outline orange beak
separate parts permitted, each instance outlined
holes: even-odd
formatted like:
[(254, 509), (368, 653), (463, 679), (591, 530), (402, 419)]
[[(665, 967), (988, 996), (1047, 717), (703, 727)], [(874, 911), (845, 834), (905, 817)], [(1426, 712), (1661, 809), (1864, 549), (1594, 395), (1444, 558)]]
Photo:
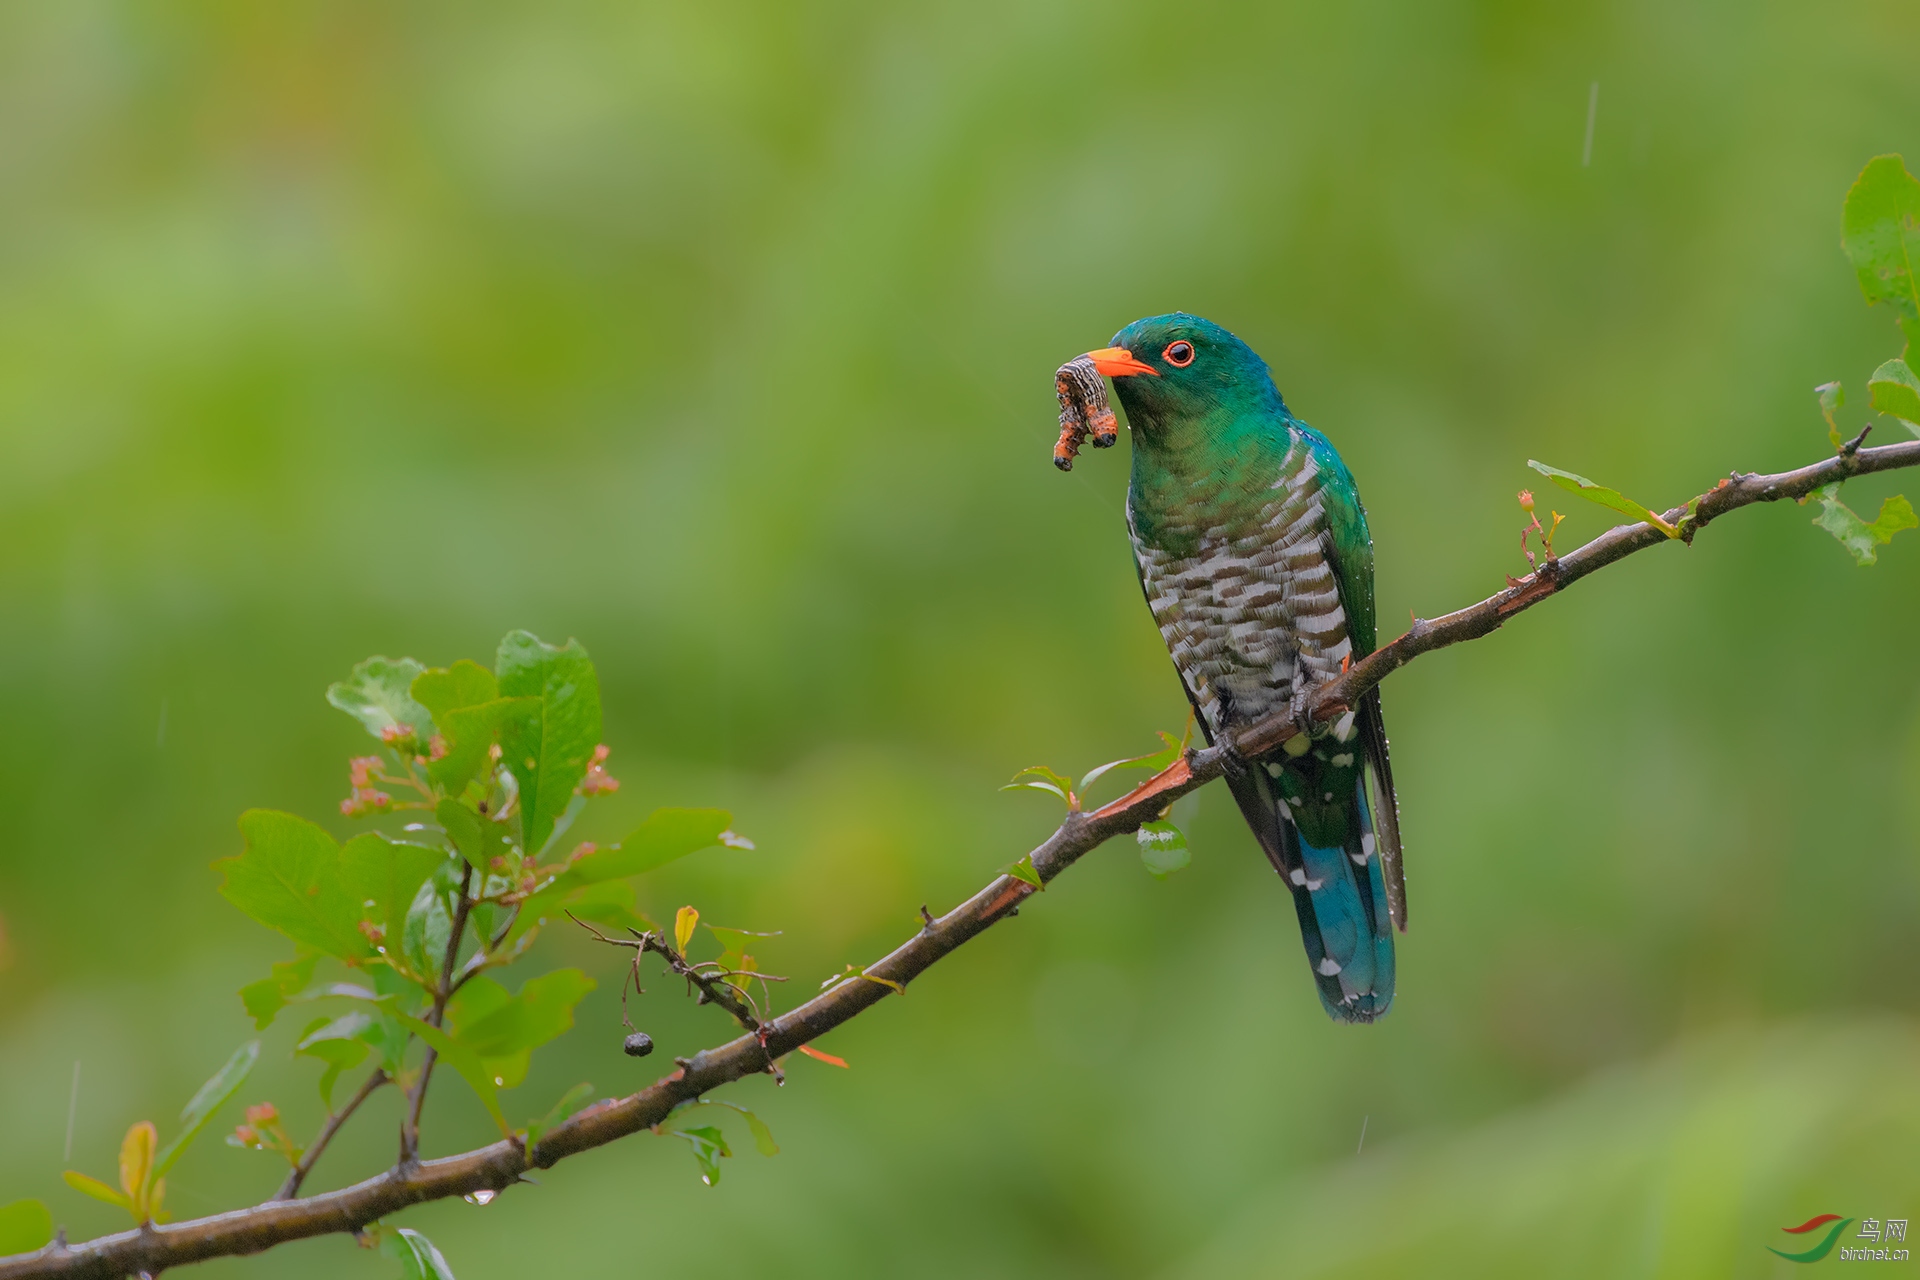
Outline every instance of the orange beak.
[(1140, 374), (1159, 376), (1156, 370), (1150, 366), (1135, 359), (1131, 351), (1123, 347), (1110, 347), (1089, 352), (1088, 356), (1099, 374), (1115, 378)]

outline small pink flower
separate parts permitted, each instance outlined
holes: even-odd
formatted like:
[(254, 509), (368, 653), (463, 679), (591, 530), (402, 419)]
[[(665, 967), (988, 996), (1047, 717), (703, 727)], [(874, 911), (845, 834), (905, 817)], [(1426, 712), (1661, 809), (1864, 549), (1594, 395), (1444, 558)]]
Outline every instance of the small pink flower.
[(271, 1102), (264, 1102), (248, 1107), (245, 1112), (246, 1118), (249, 1125), (254, 1126), (270, 1125), (279, 1119), (277, 1109)]
[(436, 733), (429, 741), (429, 751), (428, 758), (430, 762), (436, 762), (445, 758), (448, 753), (448, 746), (444, 736)]
[(580, 793), (589, 797), (618, 790), (620, 783), (602, 767), (610, 754), (609, 746), (601, 743), (593, 752), (586, 775), (580, 786)]

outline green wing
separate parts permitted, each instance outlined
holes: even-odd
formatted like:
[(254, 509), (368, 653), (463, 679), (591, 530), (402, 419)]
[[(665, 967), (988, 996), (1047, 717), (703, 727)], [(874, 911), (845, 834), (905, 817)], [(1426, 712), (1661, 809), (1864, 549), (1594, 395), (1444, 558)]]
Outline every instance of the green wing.
[[(1343, 460), (1325, 437), (1299, 424), (1321, 474), (1321, 497), (1328, 528), (1325, 537), (1327, 558), (1333, 570), (1356, 661), (1372, 653), (1377, 644), (1373, 546), (1357, 488)], [(1368, 762), (1367, 778), (1388, 901), (1394, 923), (1404, 932), (1407, 919), (1398, 808), (1378, 687), (1363, 695), (1356, 717)]]

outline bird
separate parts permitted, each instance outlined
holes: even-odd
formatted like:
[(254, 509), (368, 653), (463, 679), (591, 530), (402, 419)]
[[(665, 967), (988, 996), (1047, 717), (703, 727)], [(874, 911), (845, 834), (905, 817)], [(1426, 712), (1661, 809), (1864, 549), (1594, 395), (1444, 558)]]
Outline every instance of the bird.
[(1389, 1011), (1395, 987), (1394, 931), (1406, 926), (1399, 820), (1379, 691), (1370, 689), (1353, 709), (1254, 758), (1243, 758), (1232, 744), (1237, 731), (1277, 712), (1301, 718), (1309, 693), (1375, 648), (1374, 551), (1355, 480), (1330, 440), (1289, 411), (1264, 360), (1230, 330), (1198, 316), (1176, 312), (1136, 320), (1083, 359), (1112, 381), (1133, 442), (1126, 520), (1142, 591), (1206, 740), (1228, 745), (1227, 783), (1249, 827), (1292, 895), (1311, 972), (1324, 1009), (1338, 1023), (1371, 1023)]

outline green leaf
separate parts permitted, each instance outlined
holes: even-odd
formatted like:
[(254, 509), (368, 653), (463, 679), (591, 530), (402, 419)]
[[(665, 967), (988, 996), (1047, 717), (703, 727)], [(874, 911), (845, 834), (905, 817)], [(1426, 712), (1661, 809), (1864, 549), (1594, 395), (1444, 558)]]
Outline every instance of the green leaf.
[(126, 1194), (99, 1180), (68, 1169), (62, 1176), (67, 1185), (88, 1196), (132, 1212), (132, 1201)]
[(367, 659), (355, 666), (348, 679), (329, 686), (326, 696), (330, 704), (359, 720), (372, 736), (383, 739), (388, 730), (397, 726), (403, 729), (423, 748), (435, 730), (432, 715), (411, 696), (410, 687), (424, 669), (420, 663), (410, 658), (395, 660), (377, 656)]
[(199, 1089), (180, 1114), (183, 1131), (156, 1156), (150, 1180), (157, 1183), (192, 1143), (218, 1109), (233, 1097), (257, 1062), (260, 1054), (260, 1041), (254, 1040), (240, 1046), (218, 1072)]
[(503, 726), (510, 721), (531, 720), (537, 717), (541, 701), (536, 698), (501, 698), (449, 711), (442, 726), (448, 754), (428, 765), (429, 777), (448, 793), (457, 794), (488, 764), (489, 750), (499, 738)]
[(653, 924), (635, 910), (636, 896), (634, 888), (628, 881), (616, 880), (581, 887), (568, 896), (560, 905), (561, 909), (581, 919), (605, 926), (616, 931), (630, 928), (642, 932), (650, 930)]
[(379, 834), (369, 832), (354, 837), (343, 846), (339, 856), (342, 881), (370, 920), (385, 927), (389, 944), (394, 942), (422, 885), (450, 860), (443, 851), (412, 844), (391, 842)]
[(1680, 537), (1678, 529), (1665, 521), (1663, 517), (1615, 490), (1601, 485), (1577, 474), (1560, 470), (1534, 460), (1529, 460), (1528, 465), (1565, 489), (1603, 506), (1649, 524), (1672, 538)]
[(502, 761), (519, 783), (525, 851), (537, 857), (584, 776), (601, 733), (601, 710), (597, 675), (584, 647), (574, 640), (560, 647), (545, 644), (529, 633), (517, 630), (503, 638), (497, 654), (496, 673), (502, 695), (540, 699), (535, 714), (508, 717), (501, 726)]
[(451, 712), (495, 700), (499, 697), (497, 682), (492, 672), (472, 660), (461, 659), (448, 668), (433, 668), (422, 671), (414, 679), (409, 689), (412, 699), (427, 710), (444, 734), (447, 730), (447, 718)]
[(1853, 555), (1859, 565), (1866, 566), (1876, 562), (1876, 547), (1888, 543), (1894, 534), (1904, 529), (1920, 527), (1920, 519), (1904, 495), (1895, 495), (1884, 500), (1875, 520), (1869, 525), (1838, 499), (1840, 485), (1836, 483), (1816, 490), (1811, 496), (1820, 500), (1823, 510), (1812, 522), (1830, 533)]
[(757, 1150), (764, 1156), (771, 1157), (779, 1154), (780, 1149), (774, 1139), (770, 1129), (755, 1113), (737, 1104), (717, 1099), (703, 1099), (702, 1102), (726, 1107), (736, 1112), (746, 1120)]
[(436, 873), (419, 886), (405, 914), (401, 932), (401, 953), (414, 973), (427, 980), (437, 980), (443, 969), (448, 946), (452, 940), (452, 925), (456, 904), (450, 900), (457, 891), (457, 881), (451, 887), (444, 872), (436, 869)]
[(1083, 797), (1092, 785), (1110, 771), (1123, 768), (1136, 768), (1149, 769), (1157, 773), (1173, 764), (1184, 751), (1184, 744), (1178, 739), (1164, 731), (1159, 731), (1158, 735), (1164, 744), (1161, 750), (1143, 756), (1112, 761), (1090, 770), (1080, 781), (1077, 789)]
[(340, 848), (330, 835), (317, 825), (283, 812), (256, 809), (244, 812), (238, 822), (247, 846), (242, 854), (212, 864), (226, 875), (219, 892), (242, 911), (299, 943), (356, 964), (372, 955), (372, 946), (359, 930), (360, 903), (346, 887), (340, 873)]
[(1843, 210), (1843, 245), (1855, 268), (1862, 292), (1869, 304), (1885, 303), (1891, 307), (1910, 346), (1920, 331), (1920, 281), (1916, 280), (1914, 264), (1920, 257), (1920, 181), (1907, 171), (1899, 154), (1887, 154), (1869, 160), (1847, 194)]
[(1005, 873), (1044, 892), (1046, 886), (1039, 876), (1032, 860), (1030, 853), (1013, 864), (1004, 869)]
[(738, 954), (745, 952), (748, 947), (757, 945), (757, 940), (781, 936), (781, 931), (753, 931), (711, 924), (703, 922), (701, 927), (706, 928), (721, 944), (727, 953)]
[[(1003, 786), (1001, 790), (1024, 789), (1034, 789), (1054, 794), (1071, 808), (1074, 803), (1071, 780), (1045, 766), (1031, 766), (1017, 773), (1009, 783)], [(1036, 780), (1022, 781), (1031, 778)]]
[(358, 1065), (367, 1057), (372, 1048), (372, 1042), (379, 1034), (372, 1014), (357, 1010), (333, 1019), (322, 1019), (308, 1026), (294, 1048), (296, 1054), (315, 1058), (327, 1065), (319, 1081), (320, 1096), (329, 1114), (333, 1111), (332, 1090), (341, 1073)]
[(1869, 378), (1869, 389), (1872, 406), (1875, 410), (1899, 418), (1912, 434), (1920, 437), (1920, 380), (1904, 360), (1896, 358), (1883, 363)]
[(441, 1060), (456, 1071), (475, 1093), (504, 1136), (511, 1136), (500, 1105), (495, 1074), (477, 1053), (456, 1041), (443, 1030), (411, 1015), (396, 1013), (395, 1018), (405, 1027), (435, 1050)]
[(514, 996), (497, 981), (483, 974), (473, 978), (452, 997), (446, 1008), (445, 1025), (450, 1034), (458, 1035), (461, 1029), (478, 1021), (511, 1003)]
[(528, 1069), (532, 1050), (560, 1035), (572, 1025), (572, 1008), (594, 984), (576, 970), (563, 970), (526, 983), (519, 996), (509, 995), (504, 987), (483, 975), (468, 983), (448, 1006), (445, 1027), (456, 1043), (477, 1054), (496, 1088), (512, 1088), (522, 1082)]
[(1815, 389), (1823, 416), (1827, 423), (1830, 440), (1835, 449), (1839, 450), (1845, 442), (1836, 418), (1837, 411), (1844, 405), (1844, 388), (1838, 381), (1822, 384)]
[(720, 1178), (719, 1159), (731, 1157), (731, 1153), (719, 1128), (704, 1127), (670, 1130), (676, 1135), (688, 1141), (693, 1149), (695, 1157), (702, 1171), (702, 1180), (709, 1186), (717, 1185)]
[(1168, 821), (1156, 821), (1143, 824), (1135, 833), (1143, 863), (1150, 874), (1162, 879), (1187, 866), (1191, 856), (1185, 836), (1176, 825)]
[(471, 866), (482, 875), (491, 874), (489, 865), (493, 856), (506, 853), (510, 846), (496, 825), (482, 818), (460, 801), (443, 797), (436, 806), (435, 815), (450, 841)]
[(577, 885), (644, 874), (697, 851), (725, 843), (732, 815), (720, 809), (659, 809), (618, 844), (589, 853), (574, 863), (566, 874)]
[(402, 1228), (395, 1231), (383, 1232), (380, 1247), (382, 1253), (399, 1261), (402, 1266), (402, 1280), (455, 1280), (454, 1275), (442, 1254), (427, 1237), (412, 1229)]
[(53, 1237), (53, 1222), (48, 1208), (38, 1199), (22, 1199), (0, 1206), (0, 1256), (33, 1252), (47, 1244)]
[(243, 987), (239, 992), (248, 1015), (254, 1019), (255, 1030), (265, 1030), (291, 999), (309, 985), (319, 957), (318, 953), (311, 953), (289, 962), (275, 962), (271, 967), (269, 977)]
[(564, 969), (527, 981), (516, 996), (460, 1027), (456, 1037), (460, 1044), (483, 1058), (498, 1059), (546, 1044), (573, 1027), (573, 1008), (597, 984), (578, 969)]
[(594, 1097), (592, 1084), (583, 1082), (570, 1089), (540, 1118), (529, 1122), (525, 1132), (524, 1149), (531, 1153), (536, 1148), (542, 1136), (582, 1109)]

